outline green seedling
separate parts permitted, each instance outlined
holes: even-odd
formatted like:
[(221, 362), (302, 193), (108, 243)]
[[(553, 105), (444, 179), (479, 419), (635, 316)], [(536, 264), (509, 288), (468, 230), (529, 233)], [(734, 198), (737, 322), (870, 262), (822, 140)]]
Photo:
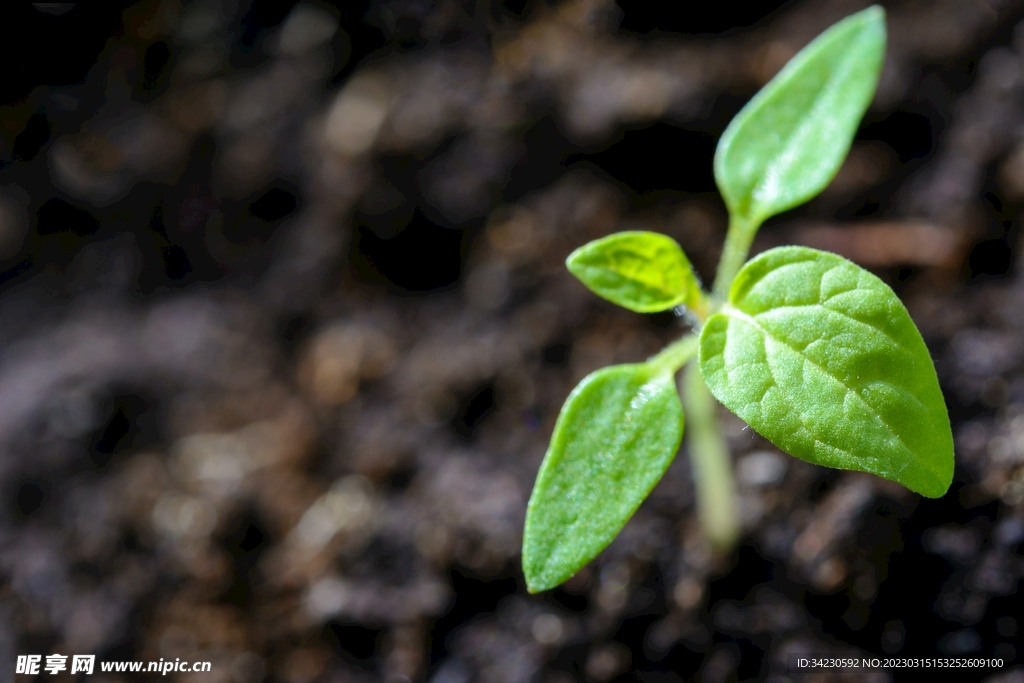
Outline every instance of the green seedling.
[[(680, 246), (667, 235), (638, 231), (614, 234), (581, 247), (567, 258), (567, 268), (597, 295), (636, 312), (649, 313), (685, 306), (696, 328), (645, 362), (607, 367), (588, 375), (569, 395), (558, 418), (528, 506), (523, 541), (523, 569), (531, 593), (559, 586), (600, 553), (615, 537), (663, 475), (679, 449), (684, 429), (684, 405), (690, 421), (688, 435), (700, 517), (707, 539), (720, 550), (728, 550), (739, 537), (738, 506), (727, 445), (717, 424), (715, 398), (783, 451), (818, 465), (874, 473), (930, 498), (944, 495), (953, 480), (953, 449), (950, 422), (929, 351), (903, 304), (889, 287), (871, 273), (835, 254), (797, 246), (774, 248), (746, 261), (756, 229), (768, 218), (804, 203), (822, 191), (837, 173), (876, 89), (885, 51), (886, 30), (883, 9), (875, 6), (839, 21), (802, 50), (736, 116), (720, 139), (714, 162), (715, 177), (731, 219), (713, 289), (704, 292)], [(689, 363), (678, 389), (674, 376)]]

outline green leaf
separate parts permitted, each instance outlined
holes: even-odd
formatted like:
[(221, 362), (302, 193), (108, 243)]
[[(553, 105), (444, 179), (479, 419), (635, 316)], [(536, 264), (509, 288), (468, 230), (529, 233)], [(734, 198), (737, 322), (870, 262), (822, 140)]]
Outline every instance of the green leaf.
[(535, 592), (557, 587), (599, 554), (615, 537), (663, 475), (677, 453), (683, 433), (683, 411), (672, 374), (645, 363), (611, 366), (597, 371), (584, 378), (567, 399), (558, 418), (549, 448), (542, 464), (527, 509), (523, 543), (523, 568), (529, 590)]
[(600, 296), (616, 304), (639, 313), (659, 312), (680, 305), (695, 306), (701, 298), (700, 288), (689, 262), (679, 245), (669, 237), (658, 233), (643, 231), (627, 231), (617, 233), (591, 242), (575, 250), (566, 260), (567, 268), (590, 289)]
[(713, 395), (763, 436), (787, 452), (814, 463), (837, 468), (867, 471), (897, 482), (928, 497), (943, 496), (951, 483), (954, 464), (950, 422), (931, 357), (907, 310), (889, 287), (869, 272), (839, 256), (805, 247), (780, 247), (761, 254), (741, 269), (729, 293), (729, 305), (708, 319), (701, 333), (699, 356), (700, 369)]
[(884, 9), (876, 5), (839, 21), (798, 53), (734, 118), (719, 141), (714, 163), (715, 178), (731, 215), (758, 226), (765, 219), (806, 202), (824, 189), (836, 174), (849, 149), (858, 125), (876, 90), (885, 51), (886, 34)]

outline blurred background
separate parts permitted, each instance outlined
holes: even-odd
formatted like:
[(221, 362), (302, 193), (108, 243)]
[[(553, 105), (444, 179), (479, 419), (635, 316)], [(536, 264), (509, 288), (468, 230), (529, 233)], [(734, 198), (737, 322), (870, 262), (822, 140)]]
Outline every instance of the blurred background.
[[(932, 350), (953, 420), (958, 462), (952, 490), (930, 501), (872, 476), (825, 470), (784, 455), (733, 418), (723, 415), (741, 492), (744, 538), (734, 554), (716, 558), (698, 531), (685, 449), (625, 531), (597, 560), (559, 590), (528, 596), (517, 558), (525, 504), (558, 410), (572, 385), (600, 365), (641, 360), (687, 329), (677, 316), (629, 314), (589, 293), (562, 267), (569, 250), (623, 228), (660, 231), (678, 239), (706, 281), (712, 276), (727, 221), (710, 169), (717, 138), (733, 115), (794, 53), (828, 25), (868, 4), (859, 0), (681, 3), (629, 0), (300, 0), (144, 0), (136, 3), (13, 3), (3, 9), (0, 102), (0, 681), (12, 681), (16, 654), (95, 653), (100, 660), (210, 660), (212, 673), (170, 676), (205, 683), (405, 683), (803, 680), (786, 672), (786, 653), (1002, 657), (1006, 668), (965, 671), (956, 680), (1024, 681), (1020, 585), (1024, 572), (1024, 278), (1018, 266), (1024, 185), (1024, 2), (1017, 0), (888, 1), (890, 45), (879, 91), (839, 176), (818, 199), (767, 224), (754, 250), (792, 242), (839, 252), (878, 274), (902, 296)], [(820, 675), (812, 680), (910, 681), (911, 671)], [(126, 676), (96, 673), (95, 683), (115, 683)]]

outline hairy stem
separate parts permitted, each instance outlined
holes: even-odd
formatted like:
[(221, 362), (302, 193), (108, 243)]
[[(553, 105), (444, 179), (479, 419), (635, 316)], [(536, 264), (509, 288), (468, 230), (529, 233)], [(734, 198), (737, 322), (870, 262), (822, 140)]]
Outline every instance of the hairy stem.
[(753, 239), (761, 222), (753, 220), (731, 216), (728, 230), (712, 291), (719, 299), (724, 300), (728, 297), (728, 293), (734, 279), (746, 260)]
[(648, 360), (649, 364), (673, 374), (681, 368), (696, 355), (698, 348), (698, 336), (694, 334), (688, 334), (665, 347), (657, 354)]
[(686, 371), (682, 380), (682, 393), (687, 423), (686, 428), (690, 458), (695, 482), (699, 517), (706, 536), (714, 548), (719, 551), (729, 551), (740, 535), (739, 509), (729, 450), (719, 426), (716, 414), (716, 402), (710, 393), (696, 364), (692, 364)]

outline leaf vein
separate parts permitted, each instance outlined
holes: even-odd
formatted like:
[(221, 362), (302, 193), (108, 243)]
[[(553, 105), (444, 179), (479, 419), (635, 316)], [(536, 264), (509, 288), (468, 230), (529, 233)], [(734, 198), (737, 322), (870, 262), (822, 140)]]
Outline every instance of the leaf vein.
[[(856, 318), (844, 311), (824, 306), (820, 303), (812, 304), (794, 304), (778, 306), (774, 306), (768, 311), (764, 311), (749, 317), (753, 320), (772, 312), (796, 309), (820, 307), (837, 314), (857, 324), (878, 332), (902, 351), (903, 351), (913, 356), (913, 351), (905, 346), (899, 341), (884, 330), (869, 323)], [(759, 324), (758, 327), (764, 327)]]
[[(728, 312), (748, 321), (757, 328), (763, 338), (770, 338), (777, 341), (791, 350), (803, 359), (805, 363), (814, 367), (827, 376), (833, 379), (848, 392), (856, 396), (868, 410), (889, 432), (903, 447), (908, 453), (915, 454), (894, 428), (856, 389), (849, 386), (841, 379), (833, 374), (826, 368), (814, 362), (786, 340), (772, 335), (753, 317), (735, 308), (733, 308)], [(766, 363), (769, 373), (775, 386), (785, 393), (783, 389), (776, 381), (770, 365)], [(815, 434), (802, 419), (799, 411), (793, 411), (811, 434)], [(838, 446), (831, 446), (850, 455), (853, 455)]]

